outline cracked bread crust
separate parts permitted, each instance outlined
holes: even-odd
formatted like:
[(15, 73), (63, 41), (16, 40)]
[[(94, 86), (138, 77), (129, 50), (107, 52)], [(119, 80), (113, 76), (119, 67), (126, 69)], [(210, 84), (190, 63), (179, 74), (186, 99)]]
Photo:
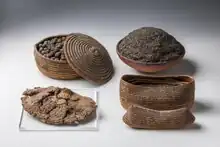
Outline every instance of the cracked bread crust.
[(28, 113), (42, 122), (47, 124), (56, 125), (77, 125), (81, 123), (86, 122), (93, 118), (95, 116), (96, 108), (96, 104), (91, 98), (79, 95), (79, 94), (73, 92), (69, 89), (50, 86), (51, 87), (44, 88), (36, 87), (33, 89), (28, 89), (22, 93), (24, 95), (21, 99), (24, 110), (28, 112)]

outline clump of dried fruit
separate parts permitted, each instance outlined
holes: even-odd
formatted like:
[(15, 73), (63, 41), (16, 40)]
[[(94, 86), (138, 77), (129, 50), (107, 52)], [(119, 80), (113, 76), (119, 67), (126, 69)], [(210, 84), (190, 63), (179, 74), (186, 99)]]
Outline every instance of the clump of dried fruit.
[(157, 63), (159, 64), (166, 63), (169, 61), (178, 59), (180, 57), (185, 54), (185, 50), (184, 48), (174, 37), (163, 30), (158, 28), (150, 27), (142, 27), (131, 32), (120, 41), (118, 45), (118, 52), (123, 56), (129, 59), (141, 62), (146, 64)]

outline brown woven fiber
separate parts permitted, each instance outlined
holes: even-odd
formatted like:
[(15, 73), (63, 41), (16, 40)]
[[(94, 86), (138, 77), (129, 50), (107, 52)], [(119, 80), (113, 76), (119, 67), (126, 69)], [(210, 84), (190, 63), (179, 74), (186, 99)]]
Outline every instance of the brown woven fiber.
[(120, 86), (120, 97), (121, 105), (127, 110), (129, 106), (134, 105), (139, 105), (148, 108), (158, 110), (169, 110), (176, 109), (184, 107), (191, 108), (194, 102), (195, 83), (193, 78), (188, 76), (149, 76), (129, 75), (125, 75), (121, 77)]
[(79, 33), (74, 33), (76, 34), (73, 34), (68, 37), (64, 46), (64, 50), (65, 56), (69, 64), (76, 73), (81, 76), (85, 79), (93, 83), (101, 85), (109, 81), (112, 77), (114, 72), (113, 67), (112, 61), (107, 51), (98, 41), (91, 37), (87, 35)]
[(46, 40), (51, 39), (55, 37), (65, 37), (68, 35), (58, 35), (54, 36), (51, 36), (44, 39), (38, 42), (35, 46), (34, 53), (36, 64), (39, 70), (45, 75), (51, 78), (56, 79), (67, 80), (71, 80), (76, 79), (81, 77), (70, 67), (66, 61), (58, 61), (52, 60), (43, 56), (38, 50), (38, 45)]
[(193, 115), (187, 108), (183, 108), (171, 110), (166, 110), (160, 111), (142, 107), (137, 105), (133, 105), (129, 107), (126, 113), (123, 117), (123, 119), (124, 123), (133, 128), (140, 129), (180, 129), (186, 127), (186, 126), (191, 124), (195, 121), (195, 117)]

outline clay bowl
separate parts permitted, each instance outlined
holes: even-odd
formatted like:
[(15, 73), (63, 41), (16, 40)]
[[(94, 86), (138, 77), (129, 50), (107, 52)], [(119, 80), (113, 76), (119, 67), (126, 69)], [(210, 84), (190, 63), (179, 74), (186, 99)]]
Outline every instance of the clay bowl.
[(159, 63), (161, 64), (155, 63), (147, 64), (145, 63), (136, 61), (128, 58), (124, 56), (119, 53), (118, 48), (119, 45), (122, 40), (117, 44), (117, 48), (116, 50), (119, 57), (123, 62), (132, 68), (140, 72), (149, 73), (153, 73), (161, 71), (166, 70), (175, 65), (184, 57), (185, 53), (185, 50), (183, 54), (183, 55), (178, 58), (174, 60), (169, 61), (165, 63)]
[(69, 65), (67, 61), (56, 61), (43, 56), (38, 50), (38, 45), (46, 40), (51, 39), (55, 37), (67, 37), (67, 35), (58, 35), (56, 36), (52, 36), (45, 38), (37, 43), (34, 47), (34, 55), (37, 67), (41, 73), (48, 77), (55, 79), (62, 80), (71, 80), (80, 78), (80, 77)]
[(191, 109), (194, 103), (195, 95), (195, 82), (193, 78), (189, 76), (151, 76), (129, 75), (123, 75), (120, 81), (120, 101), (123, 108), (127, 109), (132, 105), (137, 105), (152, 109), (159, 110), (169, 110), (176, 109), (184, 107)]

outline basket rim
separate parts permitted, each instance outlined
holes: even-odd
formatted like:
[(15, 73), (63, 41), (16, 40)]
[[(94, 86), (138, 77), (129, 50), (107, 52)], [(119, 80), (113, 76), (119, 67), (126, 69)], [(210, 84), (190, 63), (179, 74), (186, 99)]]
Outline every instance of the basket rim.
[[(39, 56), (44, 59), (47, 60), (51, 61), (52, 62), (63, 64), (67, 63), (68, 65), (68, 62), (66, 61), (62, 61), (58, 60), (60, 61), (55, 61), (49, 58), (44, 57), (38, 50), (37, 47), (37, 45), (46, 40), (57, 37), (67, 37), (71, 34), (70, 33), (68, 34), (63, 34), (53, 35), (46, 37), (42, 39), (36, 43), (35, 42), (34, 49), (34, 50), (37, 55), (38, 56)], [(64, 45), (65, 43), (67, 41), (64, 41)]]
[(171, 62), (173, 62), (181, 59), (185, 56), (186, 52), (185, 48), (184, 46), (184, 51), (182, 55), (175, 59), (169, 60), (163, 63), (157, 63), (159, 62), (151, 63), (146, 63), (138, 61), (136, 61), (132, 59), (126, 57), (122, 55), (119, 51), (119, 47), (120, 43), (124, 40), (122, 39), (117, 43), (116, 48), (117, 55), (121, 58), (123, 58), (123, 59), (128, 61), (131, 62), (136, 63), (134, 64), (139, 64), (143, 66), (151, 66), (155, 65), (156, 66), (160, 66), (168, 64)]
[(120, 80), (120, 84), (121, 82), (125, 83), (130, 86), (135, 87), (139, 87), (144, 88), (144, 86), (140, 85), (136, 85), (131, 83), (126, 80), (123, 79), (126, 77), (136, 77), (151, 78), (156, 78), (154, 79), (161, 78), (186, 78), (190, 80), (188, 82), (187, 80), (187, 85), (191, 84), (195, 82), (195, 80), (192, 76), (186, 75), (162, 75), (158, 76), (152, 75), (138, 75), (126, 74), (122, 76)]

